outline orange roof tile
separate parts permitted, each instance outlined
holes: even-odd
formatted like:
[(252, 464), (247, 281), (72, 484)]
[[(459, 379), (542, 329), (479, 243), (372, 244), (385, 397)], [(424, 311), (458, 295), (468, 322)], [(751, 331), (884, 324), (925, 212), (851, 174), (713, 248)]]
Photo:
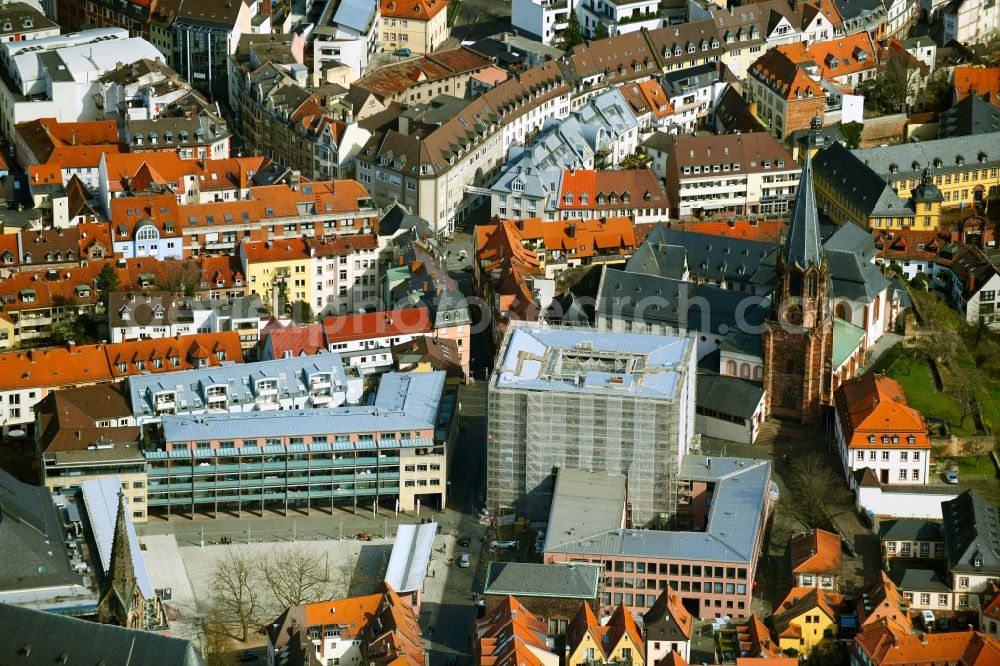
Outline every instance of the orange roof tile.
[(990, 584), (988, 588), (983, 593), (982, 615), (986, 617), (1000, 618), (1000, 585), (994, 582)]
[(911, 666), (935, 666), (939, 664), (960, 664), (964, 666), (986, 666), (1000, 663), (1000, 643), (993, 638), (975, 631), (966, 631), (913, 635), (901, 633), (881, 622), (877, 622), (862, 628), (855, 637), (856, 646), (876, 666), (902, 665)]
[(643, 616), (644, 625), (649, 626), (653, 623), (658, 622), (669, 616), (686, 638), (690, 638), (692, 634), (693, 622), (693, 616), (684, 606), (680, 596), (668, 585), (659, 595), (653, 605)]
[(780, 655), (781, 651), (780, 645), (772, 641), (771, 633), (756, 614), (752, 614), (748, 619), (747, 624), (737, 626), (737, 638), (741, 652), (751, 655), (757, 655), (765, 657), (770, 657)]
[(970, 94), (975, 94), (981, 96), (989, 95), (991, 101), (996, 105), (1000, 90), (1000, 67), (984, 67), (963, 66), (953, 68), (953, 84), (957, 100), (960, 101)]
[(831, 574), (840, 575), (842, 559), (840, 536), (820, 529), (813, 529), (808, 532), (793, 537), (791, 543), (791, 556), (792, 572), (796, 574), (800, 573)]
[(529, 611), (514, 596), (506, 596), (489, 615), (477, 622), (476, 634), (478, 635), (476, 651), (479, 666), (544, 666), (536, 651), (550, 652), (546, 642), (547, 626)]
[(808, 57), (801, 42), (770, 49), (750, 66), (749, 72), (772, 84), (784, 99), (791, 100), (802, 98), (825, 98), (822, 87), (805, 72), (798, 64)]
[(265, 327), (261, 334), (262, 341), (266, 339), (265, 344), (269, 345), (275, 358), (283, 358), (287, 353), (293, 357), (314, 355), (327, 349), (324, 331), (321, 322), (303, 326), (282, 326)]
[(54, 162), (67, 166), (95, 166), (99, 163), (101, 151), (122, 152), (116, 121), (59, 122), (54, 118), (42, 118), (19, 123), (15, 127), (15, 133), (40, 163)]
[(875, 622), (886, 621), (895, 632), (906, 634), (912, 630), (912, 623), (908, 610), (908, 603), (884, 571), (855, 592), (859, 627)]
[(404, 335), (421, 335), (430, 333), (433, 329), (433, 318), (424, 306), (405, 309), (344, 315), (324, 318), (322, 322), (326, 344), (331, 344), (355, 340), (379, 337), (392, 337)]
[(381, 0), (381, 13), (383, 17), (413, 20), (429, 20), (446, 8), (448, 4), (447, 0)]
[(49, 164), (34, 164), (28, 166), (29, 185), (63, 185), (62, 169), (60, 164), (55, 163)]
[(368, 595), (317, 603), (305, 604), (307, 626), (321, 626), (327, 624), (335, 623), (341, 626), (341, 639), (351, 639), (362, 634), (368, 623), (374, 616), (381, 602), (382, 594)]
[(378, 248), (378, 238), (372, 234), (356, 234), (354, 235), (326, 236), (316, 239), (310, 239), (307, 243), (308, 248), (318, 257), (349, 255), (361, 250), (374, 250)]
[(90, 261), (84, 266), (64, 267), (20, 272), (0, 281), (0, 293), (2, 293), (3, 311), (10, 313), (45, 309), (70, 303), (83, 304), (94, 304), (97, 299), (96, 280), (101, 271), (111, 261)]
[(279, 240), (246, 242), (241, 244), (241, 250), (249, 264), (307, 260), (310, 256), (308, 241), (303, 238), (290, 238)]
[(780, 237), (787, 227), (787, 222), (779, 220), (761, 220), (753, 222), (745, 220), (734, 220), (731, 224), (727, 221), (681, 222), (672, 222), (671, 226), (677, 229), (704, 234), (763, 241), (774, 241)]
[(103, 345), (85, 345), (0, 353), (0, 391), (28, 388), (43, 387), (54, 388), (66, 386), (84, 385), (90, 383), (112, 381), (113, 377), (107, 361)]
[(907, 404), (901, 386), (891, 378), (868, 374), (845, 382), (835, 391), (835, 402), (843, 433), (849, 448), (863, 447), (869, 448), (876, 443), (879, 447), (931, 449), (925, 422), (921, 413)]
[(604, 219), (544, 221), (539, 218), (527, 218), (515, 222), (525, 240), (541, 240), (547, 252), (559, 250), (577, 257), (589, 257), (613, 249), (630, 250), (635, 248), (634, 222), (628, 217), (612, 217)]
[(318, 181), (301, 185), (296, 191), (284, 184), (250, 187), (251, 196), (272, 212), (270, 216), (265, 209), (265, 217), (292, 217), (300, 215), (299, 204), (314, 206), (315, 214), (354, 212), (360, 210), (360, 201), (369, 198), (369, 194), (363, 185), (353, 180)]
[[(147, 339), (110, 344), (105, 346), (107, 361), (115, 378), (125, 377), (143, 373), (156, 374), (195, 368), (194, 360), (206, 360), (208, 368), (218, 366), (225, 362), (243, 363), (243, 357), (238, 330), (217, 333), (203, 333), (169, 338)], [(175, 356), (179, 361), (176, 366), (169, 362), (164, 362), (161, 368), (156, 368), (151, 361), (158, 357), (165, 360)], [(123, 363), (127, 366), (123, 372), (118, 365)], [(141, 361), (143, 366), (141, 370), (137, 364)]]
[(853, 73), (878, 68), (878, 59), (875, 45), (867, 31), (861, 32), (830, 40), (811, 43), (804, 51), (804, 59), (797, 62), (812, 60), (820, 67), (820, 75), (825, 80), (833, 80)]
[(162, 236), (180, 237), (186, 224), (179, 213), (181, 207), (177, 203), (176, 195), (171, 194), (128, 197), (118, 197), (111, 199), (111, 227), (117, 239), (133, 238), (138, 227), (151, 224), (157, 228)]
[(796, 666), (800, 663), (798, 657), (775, 656), (770, 657), (737, 657), (736, 662), (736, 666)]

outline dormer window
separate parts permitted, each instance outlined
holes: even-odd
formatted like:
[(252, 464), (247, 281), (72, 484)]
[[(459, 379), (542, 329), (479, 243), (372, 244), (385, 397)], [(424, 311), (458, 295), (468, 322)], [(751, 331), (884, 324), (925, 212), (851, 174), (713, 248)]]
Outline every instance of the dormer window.
[(162, 359), (158, 357), (154, 358), (152, 362), (155, 369), (161, 369), (163, 365)]
[(523, 182), (519, 180), (515, 180), (512, 184), (512, 190), (519, 192), (524, 190), (524, 186)]
[(136, 360), (135, 363), (136, 369), (140, 372), (144, 370), (145, 366), (145, 364), (143, 360)]
[(218, 350), (216, 353), (216, 357), (218, 361), (224, 361), (226, 358), (226, 354), (225, 350)]
[(179, 363), (179, 357), (175, 355), (169, 357), (169, 360), (172, 367), (178, 367)]
[(567, 193), (564, 197), (564, 203), (567, 205), (571, 205), (573, 202), (573, 197), (572, 193)]

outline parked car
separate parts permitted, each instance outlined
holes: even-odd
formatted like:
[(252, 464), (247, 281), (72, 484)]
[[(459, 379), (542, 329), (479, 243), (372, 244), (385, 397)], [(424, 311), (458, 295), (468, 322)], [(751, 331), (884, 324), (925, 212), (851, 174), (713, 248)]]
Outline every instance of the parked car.
[(462, 536), (459, 540), (459, 546), (462, 547), (469, 547), (471, 543), (471, 541), (470, 537), (466, 536)]
[(395, 55), (402, 57), (411, 57), (412, 53), (411, 49), (404, 47), (396, 50)]
[(463, 553), (458, 560), (458, 566), (462, 568), (469, 568), (471, 563), (471, 555), (468, 553)]
[(517, 549), (519, 546), (519, 542), (514, 540), (505, 540), (501, 541), (494, 541), (490, 544), (491, 549)]
[(260, 659), (259, 655), (255, 651), (247, 650), (240, 653), (239, 658), (239, 663), (257, 663)]
[(958, 476), (958, 469), (950, 469), (945, 472), (945, 479), (948, 484), (958, 484), (959, 481)]
[(925, 629), (932, 629), (935, 624), (935, 617), (932, 611), (928, 610), (923, 610), (921, 614)]
[(780, 494), (779, 488), (776, 482), (772, 480), (770, 483), (770, 500), (773, 502), (778, 502)]

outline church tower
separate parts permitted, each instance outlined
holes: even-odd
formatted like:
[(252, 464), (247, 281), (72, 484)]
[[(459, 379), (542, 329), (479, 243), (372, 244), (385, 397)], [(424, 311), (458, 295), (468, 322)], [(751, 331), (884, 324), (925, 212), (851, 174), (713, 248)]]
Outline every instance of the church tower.
[(145, 600), (142, 596), (135, 573), (128, 533), (126, 515), (127, 507), (123, 493), (119, 490), (119, 501), (108, 571), (104, 580), (102, 594), (98, 607), (98, 621), (104, 624), (112, 624), (133, 629), (145, 629)]
[(777, 260), (776, 281), (772, 298), (772, 308), (763, 338), (764, 375), (768, 415), (806, 423), (816, 422), (822, 417), (824, 405), (829, 403), (832, 370), (833, 324), (830, 294), (830, 275), (828, 261), (822, 247), (811, 162), (811, 150), (816, 144), (821, 121), (815, 116), (808, 137), (800, 179), (786, 240)]

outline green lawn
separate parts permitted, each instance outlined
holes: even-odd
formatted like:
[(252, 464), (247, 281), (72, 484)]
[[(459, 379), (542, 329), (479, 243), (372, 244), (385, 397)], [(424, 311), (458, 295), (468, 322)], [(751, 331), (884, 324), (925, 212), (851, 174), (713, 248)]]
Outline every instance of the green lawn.
[(959, 481), (961, 485), (969, 487), (993, 503), (1000, 503), (1000, 482), (997, 478), (995, 467), (989, 456), (970, 456), (954, 459), (958, 466)]
[(886, 370), (887, 374), (898, 381), (902, 387), (910, 406), (921, 412), (925, 417), (945, 419), (952, 433), (959, 436), (974, 434), (974, 429), (971, 418), (967, 419), (965, 425), (961, 424), (959, 406), (949, 397), (935, 390), (930, 367), (926, 362), (921, 361), (913, 363), (907, 374), (903, 363), (895, 363)]

